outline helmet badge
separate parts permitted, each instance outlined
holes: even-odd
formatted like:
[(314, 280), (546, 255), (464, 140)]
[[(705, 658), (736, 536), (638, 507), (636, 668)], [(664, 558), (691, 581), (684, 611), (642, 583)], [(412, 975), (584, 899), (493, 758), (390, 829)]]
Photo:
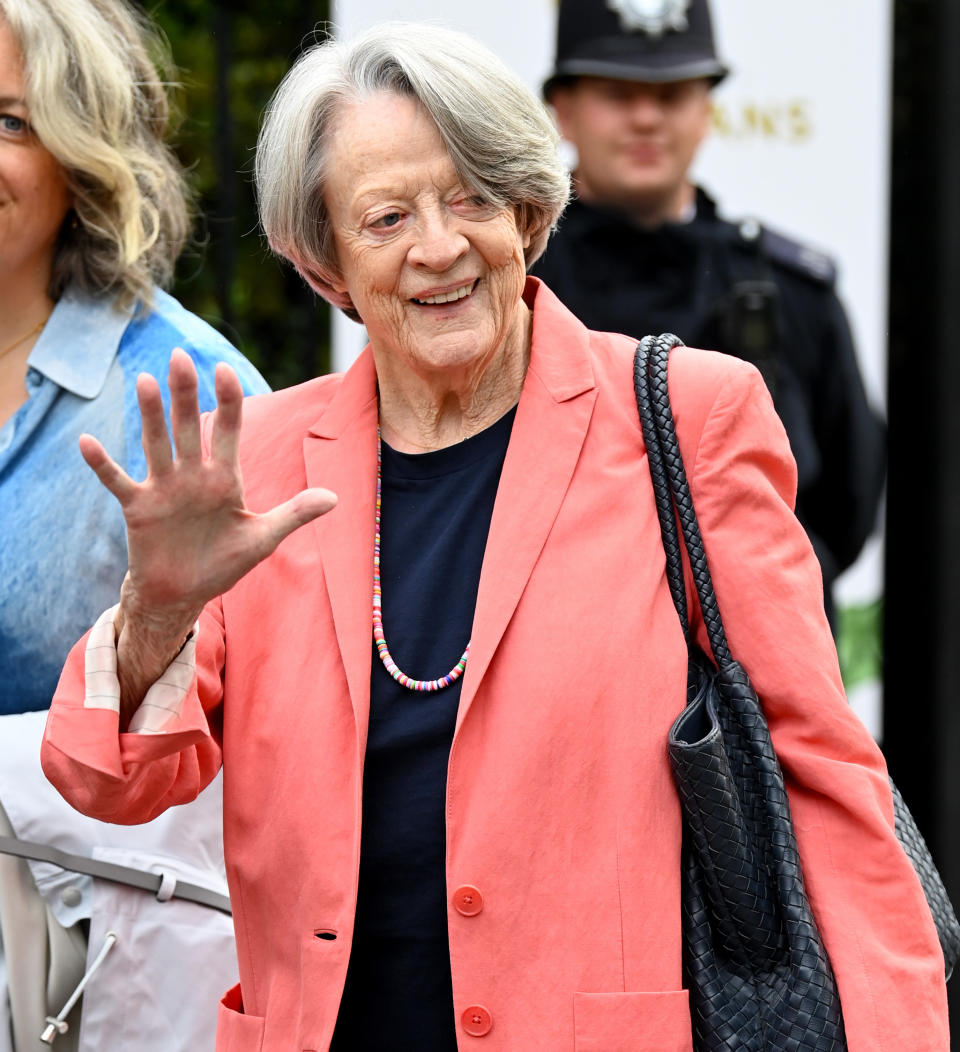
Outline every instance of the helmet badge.
[(607, 6), (619, 16), (622, 27), (627, 32), (639, 30), (653, 37), (661, 37), (667, 30), (684, 31), (688, 26), (686, 13), (691, 0), (607, 0)]

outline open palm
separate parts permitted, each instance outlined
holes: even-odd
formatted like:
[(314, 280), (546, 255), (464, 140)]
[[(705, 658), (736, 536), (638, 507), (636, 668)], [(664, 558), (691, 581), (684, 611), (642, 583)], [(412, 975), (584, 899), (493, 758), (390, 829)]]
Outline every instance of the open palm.
[(125, 517), (129, 550), (129, 568), (123, 591), (122, 607), (126, 618), (139, 617), (161, 633), (166, 625), (172, 638), (193, 622), (206, 602), (226, 591), (259, 562), (268, 556), (290, 532), (334, 507), (337, 497), (324, 489), (307, 489), (266, 513), (256, 514), (246, 509), (238, 458), (243, 392), (238, 376), (224, 362), (217, 365), (215, 380), (217, 398), (209, 454), (202, 453), (196, 370), (188, 354), (178, 348), (171, 354), (169, 375), (173, 447), (166, 426), (159, 386), (154, 378), (142, 373), (136, 385), (148, 473), (144, 482), (134, 482), (90, 434), (79, 439), (81, 454), (106, 488), (118, 499)]

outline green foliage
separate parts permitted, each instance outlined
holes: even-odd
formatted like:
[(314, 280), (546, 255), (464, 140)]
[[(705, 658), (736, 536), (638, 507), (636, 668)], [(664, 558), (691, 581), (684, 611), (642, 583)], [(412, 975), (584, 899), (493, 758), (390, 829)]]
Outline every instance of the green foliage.
[(240, 0), (230, 5), (203, 0), (168, 0), (145, 7), (169, 40), (180, 83), (173, 97), (181, 119), (173, 142), (189, 174), (198, 212), (195, 237), (180, 261), (173, 293), (189, 308), (224, 333), (254, 363), (274, 388), (290, 385), (330, 370), (329, 307), (309, 290), (290, 266), (272, 257), (258, 224), (253, 183), (253, 154), (262, 113), (278, 83), (302, 49), (321, 37), (329, 6), (324, 0), (310, 4), (285, 0), (254, 4)]
[(881, 682), (883, 677), (882, 657), (883, 599), (879, 598), (872, 602), (860, 605), (842, 606), (837, 609), (837, 648), (844, 685), (848, 689), (867, 681)]

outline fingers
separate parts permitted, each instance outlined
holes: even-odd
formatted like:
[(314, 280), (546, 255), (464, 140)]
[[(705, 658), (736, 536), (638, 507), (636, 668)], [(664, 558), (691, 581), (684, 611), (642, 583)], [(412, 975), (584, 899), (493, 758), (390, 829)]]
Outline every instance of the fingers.
[[(168, 377), (171, 424), (177, 459), (182, 461), (199, 460), (202, 454), (201, 421), (198, 398), (198, 380), (195, 366), (190, 356), (180, 348), (174, 348), (171, 354)], [(218, 406), (214, 419), (213, 452), (215, 457), (232, 461), (236, 459), (242, 411), (243, 388), (235, 372), (225, 363), (218, 363), (214, 372)], [(172, 464), (173, 454), (163, 417), (163, 410), (156, 382), (145, 373), (138, 377), (138, 394), (143, 422), (144, 446), (151, 472), (161, 472)]]
[(125, 504), (135, 493), (136, 484), (109, 456), (99, 441), (89, 434), (81, 434), (77, 440), (82, 457), (95, 473), (100, 481), (121, 504)]
[(142, 373), (137, 377), (136, 386), (137, 397), (141, 418), (141, 441), (148, 468), (153, 473), (161, 473), (170, 467), (172, 460), (172, 452), (164, 414), (163, 404), (159, 386), (155, 378), (148, 374)]
[(168, 378), (171, 400), (171, 424), (177, 456), (179, 460), (199, 459), (201, 455), (200, 418), (198, 399), (198, 383), (196, 369), (190, 356), (181, 348), (174, 348), (171, 354)]
[(302, 491), (287, 501), (261, 516), (261, 521), (264, 531), (263, 541), (264, 548), (260, 558), (265, 558), (293, 531), (333, 509), (337, 502), (337, 495), (330, 491), (320, 488), (310, 488)]
[(213, 429), (211, 443), (213, 459), (233, 462), (237, 459), (242, 412), (243, 390), (236, 373), (225, 362), (217, 363), (215, 374), (215, 385), (218, 405), (213, 418)]

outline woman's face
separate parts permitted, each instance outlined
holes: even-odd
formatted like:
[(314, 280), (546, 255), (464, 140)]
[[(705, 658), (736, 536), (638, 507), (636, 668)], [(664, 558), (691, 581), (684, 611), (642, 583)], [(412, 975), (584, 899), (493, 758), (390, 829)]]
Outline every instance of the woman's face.
[(0, 280), (9, 287), (18, 276), (30, 282), (34, 277), (45, 292), (51, 274), (56, 238), (72, 202), (63, 169), (50, 152), (41, 144), (31, 130), (25, 98), (23, 63), (12, 33), (4, 20), (0, 17), (0, 276)]
[(435, 125), (418, 103), (407, 97), (384, 93), (344, 106), (331, 133), (326, 198), (341, 273), (329, 283), (338, 292), (348, 294), (366, 326), (380, 371), (410, 368), (426, 381), (442, 385), (460, 374), (477, 376), (501, 353), (525, 353), (527, 311), (521, 299), (525, 277), (524, 250), (531, 238), (519, 226), (514, 212), (490, 206), (462, 184)]

